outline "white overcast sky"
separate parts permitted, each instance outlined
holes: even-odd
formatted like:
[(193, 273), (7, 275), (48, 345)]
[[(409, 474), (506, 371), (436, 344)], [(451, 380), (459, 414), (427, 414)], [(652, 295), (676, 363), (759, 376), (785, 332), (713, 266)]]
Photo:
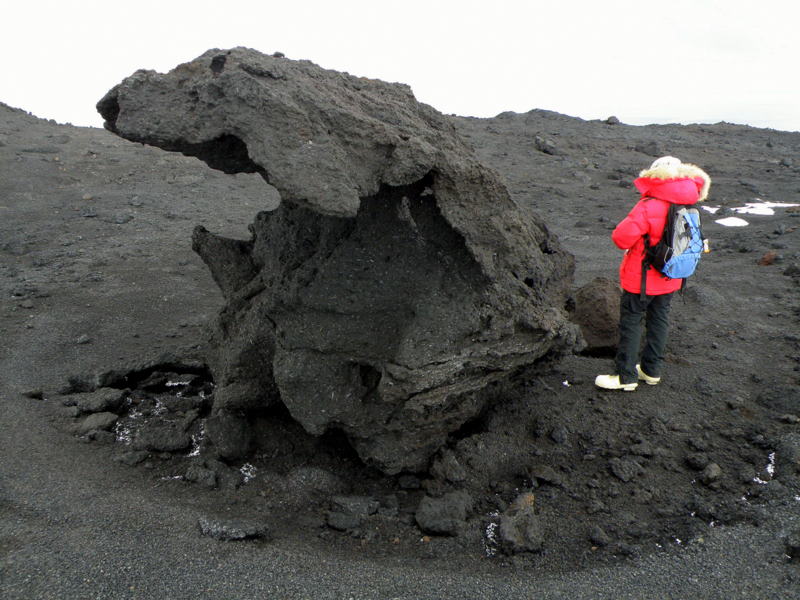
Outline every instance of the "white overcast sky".
[(410, 85), (418, 99), (445, 113), (486, 117), (508, 110), (522, 112), (539, 107), (586, 119), (603, 119), (613, 114), (627, 124), (726, 121), (793, 131), (800, 131), (800, 4), (795, 0), (486, 0), (401, 0), (307, 0), (255, 1), (233, 0), (85, 1), (0, 0), (0, 101), (36, 115), (78, 125), (103, 125), (93, 106), (107, 90), (140, 67), (164, 72), (213, 48), (250, 47), (269, 54), (279, 50), (291, 59), (308, 59), (324, 67)]

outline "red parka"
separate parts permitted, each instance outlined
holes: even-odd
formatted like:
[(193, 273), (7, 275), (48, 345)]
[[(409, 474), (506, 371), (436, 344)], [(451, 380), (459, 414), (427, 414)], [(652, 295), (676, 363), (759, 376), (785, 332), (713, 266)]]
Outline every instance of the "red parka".
[[(649, 233), (651, 245), (655, 245), (661, 238), (666, 222), (670, 204), (692, 205), (706, 197), (710, 183), (708, 176), (695, 165), (681, 164), (677, 177), (663, 177), (665, 173), (656, 169), (643, 171), (633, 183), (641, 194), (641, 199), (617, 226), (612, 234), (612, 240), (621, 249), (625, 250), (620, 267), (620, 282), (623, 289), (632, 293), (640, 293), (642, 262), (644, 255), (644, 234)], [(661, 295), (680, 290), (682, 279), (669, 279), (651, 267), (647, 272), (646, 291), (647, 295)]]

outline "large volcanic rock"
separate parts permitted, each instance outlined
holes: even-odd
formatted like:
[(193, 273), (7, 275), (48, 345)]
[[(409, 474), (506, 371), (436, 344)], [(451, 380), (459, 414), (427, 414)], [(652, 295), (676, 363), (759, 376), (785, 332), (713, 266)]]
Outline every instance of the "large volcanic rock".
[(199, 157), (213, 167), (229, 173), (256, 172), (279, 191), (282, 202), (277, 210), (257, 214), (249, 241), (225, 239), (197, 227), (192, 241), (227, 299), (215, 331), (216, 355), (209, 360), (218, 385), (209, 432), (221, 455), (232, 459), (247, 451), (249, 413), (280, 401), (307, 431), (317, 435), (333, 428), (342, 429), (363, 459), (389, 473), (422, 469), (447, 436), (484, 408), (490, 384), (504, 380), (542, 358), (572, 351), (580, 336), (562, 311), (572, 279), (573, 262), (538, 217), (517, 207), (494, 172), (482, 166), (442, 114), (416, 101), (408, 87), (325, 70), (311, 63), (236, 48), (228, 51), (212, 50), (166, 74), (140, 70), (111, 90), (97, 105), (109, 129), (122, 137)]

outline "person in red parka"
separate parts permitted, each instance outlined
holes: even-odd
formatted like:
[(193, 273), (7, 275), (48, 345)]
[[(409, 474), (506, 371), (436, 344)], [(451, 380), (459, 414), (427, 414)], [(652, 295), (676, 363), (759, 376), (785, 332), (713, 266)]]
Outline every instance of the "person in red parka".
[[(672, 294), (681, 288), (683, 280), (667, 278), (651, 266), (646, 273), (645, 296), (641, 296), (642, 272), (645, 249), (645, 234), (649, 234), (650, 245), (656, 245), (661, 238), (666, 222), (670, 204), (692, 205), (707, 198), (710, 185), (710, 177), (698, 167), (670, 156), (665, 156), (654, 161), (650, 168), (642, 171), (634, 182), (642, 198), (612, 232), (612, 240), (620, 249), (625, 250), (619, 270), (622, 293), (620, 308), (619, 341), (615, 360), (616, 374), (596, 376), (595, 383), (598, 387), (615, 390), (634, 391), (641, 380), (652, 386), (660, 382), (663, 357), (667, 339), (669, 310)], [(643, 318), (645, 322), (645, 344), (639, 360)]]

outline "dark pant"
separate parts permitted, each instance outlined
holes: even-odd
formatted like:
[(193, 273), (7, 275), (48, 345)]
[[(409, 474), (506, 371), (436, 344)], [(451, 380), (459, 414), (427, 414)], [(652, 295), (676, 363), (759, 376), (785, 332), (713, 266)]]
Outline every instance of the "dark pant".
[[(616, 371), (620, 378), (621, 383), (637, 383), (636, 363), (640, 363), (642, 369), (648, 376), (659, 377), (667, 340), (669, 311), (672, 294), (646, 296), (643, 301), (638, 294), (623, 291), (620, 304), (619, 340), (616, 357)], [(639, 361), (643, 319), (645, 322), (645, 344)]]

